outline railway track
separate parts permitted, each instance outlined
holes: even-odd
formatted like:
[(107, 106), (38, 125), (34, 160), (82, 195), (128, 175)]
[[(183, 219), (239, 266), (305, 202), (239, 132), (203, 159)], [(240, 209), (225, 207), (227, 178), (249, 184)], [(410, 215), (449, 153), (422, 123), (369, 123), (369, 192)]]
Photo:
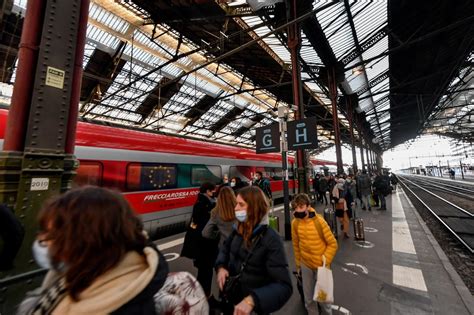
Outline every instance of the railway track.
[[(423, 204), (426, 208), (472, 255), (474, 252), (474, 215), (468, 211), (434, 193), (434, 183), (416, 182), (403, 176), (400, 176), (400, 182), (411, 194)], [(444, 188), (437, 186), (436, 189), (448, 191)], [(452, 192), (457, 190), (451, 188), (447, 188)], [(462, 193), (461, 197), (465, 198), (466, 193)], [(469, 197), (473, 199), (474, 191)]]
[(429, 178), (410, 177), (411, 181), (420, 185), (421, 186), (426, 187), (451, 194), (457, 196), (470, 200), (474, 201), (474, 186), (457, 185), (454, 183), (447, 183), (443, 181), (437, 180), (433, 180)]

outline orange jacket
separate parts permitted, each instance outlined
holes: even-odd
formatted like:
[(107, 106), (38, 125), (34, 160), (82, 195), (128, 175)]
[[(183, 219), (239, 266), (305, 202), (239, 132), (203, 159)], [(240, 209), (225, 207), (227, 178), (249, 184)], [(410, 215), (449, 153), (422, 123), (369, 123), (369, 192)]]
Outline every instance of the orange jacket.
[[(299, 270), (302, 261), (306, 267), (314, 270), (323, 265), (322, 258), (323, 254), (326, 258), (326, 264), (330, 265), (336, 253), (338, 247), (337, 242), (329, 227), (323, 217), (317, 214), (314, 218), (296, 219), (296, 218), (292, 220), (292, 239), (296, 266)], [(314, 220), (318, 220), (322, 229), (324, 240), (321, 239), (315, 225)], [(309, 212), (315, 212), (314, 209), (310, 208)]]

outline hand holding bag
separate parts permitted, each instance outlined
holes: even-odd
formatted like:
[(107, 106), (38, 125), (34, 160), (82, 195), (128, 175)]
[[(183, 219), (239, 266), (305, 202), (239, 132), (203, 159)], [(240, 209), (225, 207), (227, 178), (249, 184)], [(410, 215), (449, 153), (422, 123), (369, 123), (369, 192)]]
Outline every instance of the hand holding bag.
[(323, 267), (318, 267), (317, 274), (317, 281), (315, 286), (313, 300), (319, 303), (325, 303), (330, 304), (334, 302), (334, 298), (333, 291), (334, 287), (332, 271), (326, 267), (326, 259), (323, 254)]

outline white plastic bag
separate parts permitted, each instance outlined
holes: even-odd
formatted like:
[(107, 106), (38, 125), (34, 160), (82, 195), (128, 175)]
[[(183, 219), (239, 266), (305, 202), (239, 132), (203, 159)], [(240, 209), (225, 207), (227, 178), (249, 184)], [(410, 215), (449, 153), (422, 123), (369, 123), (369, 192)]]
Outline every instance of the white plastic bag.
[(334, 287), (332, 271), (326, 267), (326, 259), (323, 254), (323, 267), (318, 267), (317, 274), (317, 281), (315, 286), (313, 300), (322, 303), (328, 303), (330, 304), (334, 302), (334, 298), (333, 291)]

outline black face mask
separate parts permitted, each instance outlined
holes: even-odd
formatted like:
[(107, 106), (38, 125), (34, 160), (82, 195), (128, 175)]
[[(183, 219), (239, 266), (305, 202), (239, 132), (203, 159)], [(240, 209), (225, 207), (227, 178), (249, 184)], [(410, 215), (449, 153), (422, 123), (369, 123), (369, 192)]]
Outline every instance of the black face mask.
[(304, 218), (307, 216), (307, 211), (303, 212), (299, 212), (295, 211), (293, 214), (295, 218), (303, 219)]

